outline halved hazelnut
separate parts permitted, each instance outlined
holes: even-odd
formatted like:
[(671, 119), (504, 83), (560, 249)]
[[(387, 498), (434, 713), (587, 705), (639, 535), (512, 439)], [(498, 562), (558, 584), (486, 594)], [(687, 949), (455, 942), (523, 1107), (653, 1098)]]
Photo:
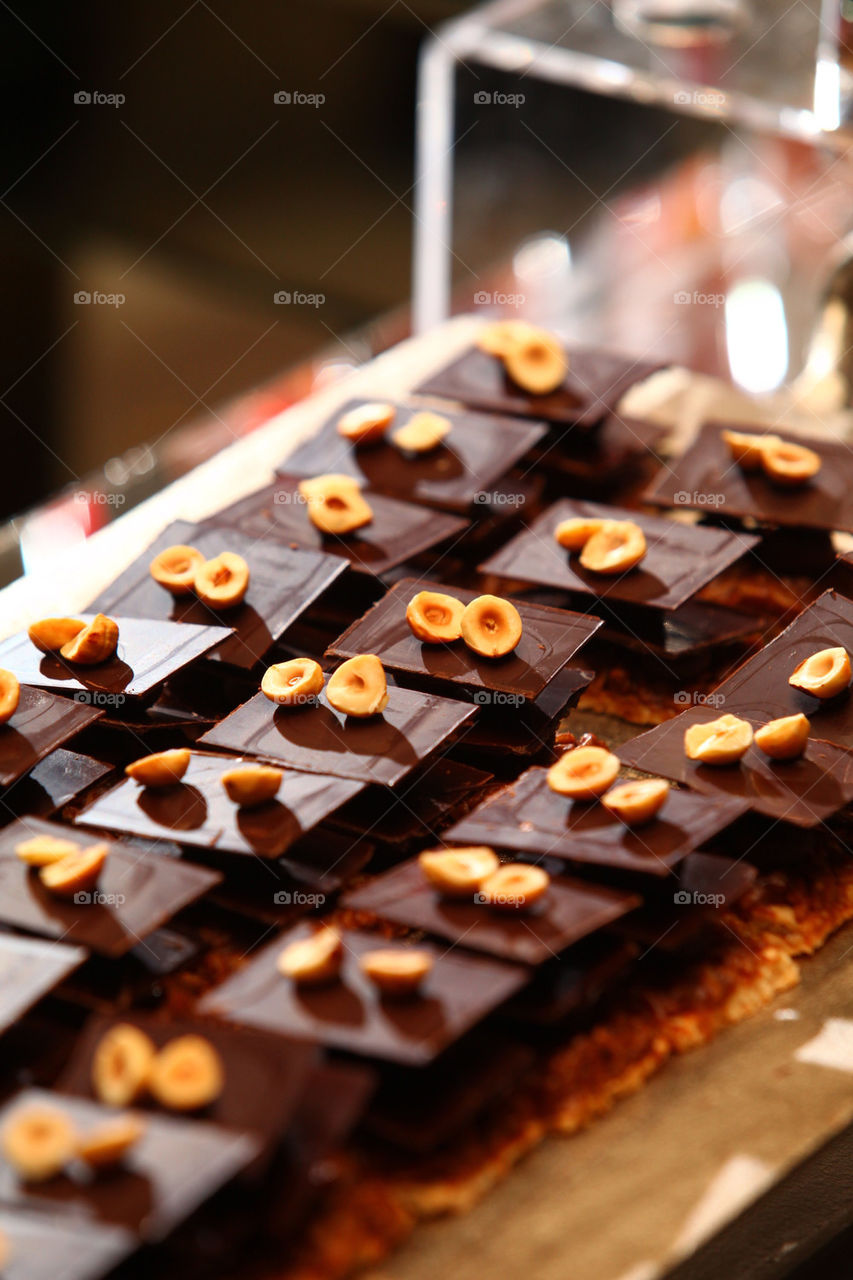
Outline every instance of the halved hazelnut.
[(342, 938), (336, 929), (325, 926), (308, 937), (289, 944), (278, 957), (277, 966), (279, 973), (293, 980), (296, 984), (310, 986), (323, 984), (338, 978), (344, 954)]
[(75, 1156), (94, 1169), (102, 1170), (112, 1168), (121, 1163), (130, 1150), (140, 1141), (145, 1131), (145, 1126), (141, 1119), (134, 1115), (124, 1115), (104, 1122), (76, 1140)]
[(555, 336), (544, 330), (531, 327), (527, 334), (522, 334), (503, 356), (504, 366), (509, 377), (522, 389), (534, 395), (544, 395), (553, 392), (564, 382), (570, 364), (563, 346)]
[(151, 1066), (148, 1085), (152, 1096), (162, 1105), (175, 1111), (193, 1111), (209, 1105), (222, 1093), (225, 1078), (223, 1065), (219, 1054), (207, 1039), (199, 1035), (189, 1034), (174, 1038), (157, 1054)]
[(323, 533), (333, 535), (346, 535), (372, 522), (373, 512), (361, 493), (360, 486), (352, 477), (340, 474), (328, 474), (300, 481), (298, 489), (306, 504), (309, 518), (316, 528)]
[(789, 685), (820, 699), (828, 699), (836, 696), (848, 687), (851, 677), (851, 663), (848, 651), (843, 647), (839, 646), (819, 651), (811, 655), (798, 665), (789, 678)]
[(624, 572), (634, 567), (644, 558), (647, 549), (646, 540), (641, 528), (632, 521), (604, 521), (601, 528), (586, 541), (579, 558), (582, 567), (600, 574), (612, 575)]
[(315, 660), (307, 658), (297, 658), (270, 666), (264, 674), (261, 684), (261, 691), (270, 701), (282, 705), (299, 705), (313, 698), (322, 691), (324, 683), (324, 672)]
[(17, 711), (20, 697), (20, 687), (17, 677), (11, 672), (5, 669), (0, 669), (0, 725), (7, 723)]
[(98, 1042), (92, 1059), (91, 1076), (93, 1089), (99, 1100), (111, 1106), (126, 1106), (140, 1098), (147, 1088), (151, 1067), (156, 1055), (155, 1045), (145, 1033), (131, 1024), (120, 1023), (113, 1026)]
[(483, 595), (472, 600), (464, 609), (461, 620), (461, 635), (465, 644), (475, 652), (485, 657), (495, 657), (507, 655), (517, 646), (522, 634), (522, 621), (517, 609), (507, 600), (491, 595)]
[(604, 519), (581, 517), (567, 519), (560, 522), (554, 531), (554, 537), (558, 544), (571, 551), (581, 551), (592, 536), (600, 531), (605, 522)]
[(212, 609), (221, 609), (234, 607), (242, 603), (248, 590), (250, 578), (249, 566), (241, 556), (232, 552), (224, 551), (220, 555), (204, 562), (196, 568), (193, 584), (195, 592), (201, 602)]
[(33, 1105), (15, 1112), (4, 1126), (0, 1142), (4, 1156), (21, 1179), (27, 1182), (44, 1182), (58, 1175), (73, 1157), (75, 1142), (74, 1127), (69, 1118), (59, 1109)]
[(816, 476), (823, 462), (816, 452), (801, 445), (781, 440), (765, 444), (761, 459), (764, 470), (772, 480), (783, 486), (794, 487), (805, 484)]
[(76, 898), (76, 894), (87, 893), (95, 888), (109, 853), (109, 845), (105, 843), (98, 843), (42, 867), (39, 872), (39, 877), (45, 888), (58, 897), (67, 898)]
[(626, 782), (607, 791), (602, 797), (602, 805), (617, 816), (621, 821), (630, 826), (638, 826), (650, 821), (656, 816), (667, 799), (670, 789), (668, 783), (662, 779), (647, 779)]
[(502, 865), (483, 882), (477, 895), (477, 900), (498, 908), (516, 910), (531, 907), (545, 895), (550, 883), (550, 877), (546, 871), (540, 867), (519, 863), (508, 863)]
[(370, 402), (351, 409), (338, 420), (337, 427), (338, 434), (356, 445), (368, 445), (380, 441), (395, 416), (396, 410), (392, 404), (383, 402)]
[(366, 654), (353, 657), (343, 662), (330, 677), (325, 691), (330, 706), (345, 714), (356, 717), (367, 717), (380, 713), (387, 706), (388, 696), (385, 672), (380, 660), (376, 655)]
[(238, 806), (246, 808), (256, 807), (272, 800), (278, 792), (283, 776), (282, 770), (273, 766), (254, 764), (231, 769), (222, 773), (221, 780), (229, 799)]
[(43, 867), (59, 861), (68, 856), (77, 854), (82, 847), (72, 841), (47, 834), (39, 834), (14, 846), (16, 856), (27, 865), (33, 867)]
[(81, 620), (67, 617), (43, 619), (31, 625), (28, 630), (28, 635), (31, 641), (40, 651), (48, 653), (59, 651), (85, 628), (86, 624)]
[(424, 643), (450, 643), (461, 637), (461, 625), (465, 607), (461, 601), (447, 594), (430, 591), (421, 591), (416, 594), (406, 606), (406, 619), (414, 635)]
[(533, 327), (529, 322), (521, 320), (501, 320), (485, 324), (478, 332), (475, 341), (477, 348), (486, 354), (502, 358), (529, 337)]
[(106, 661), (114, 656), (118, 645), (119, 629), (116, 622), (102, 614), (98, 614), (92, 621), (61, 647), (60, 653), (67, 661), (82, 665), (95, 665)]
[(150, 563), (149, 570), (151, 577), (175, 596), (189, 594), (193, 589), (196, 573), (205, 561), (204, 555), (194, 547), (181, 544), (176, 544), (161, 551)]
[(414, 453), (426, 453), (436, 448), (452, 429), (452, 423), (445, 416), (432, 412), (424, 411), (415, 414), (408, 422), (394, 431), (391, 438), (396, 447), (404, 451)]
[(686, 730), (684, 735), (685, 751), (689, 759), (712, 765), (728, 765), (740, 760), (753, 741), (753, 732), (749, 723), (731, 714), (725, 714), (716, 720), (691, 726)]
[(430, 850), (421, 853), (417, 861), (427, 881), (447, 897), (469, 897), (479, 889), (484, 881), (500, 867), (500, 860), (491, 848), (480, 846), (454, 848)]
[(590, 800), (597, 798), (609, 789), (617, 777), (620, 766), (618, 757), (604, 748), (596, 746), (580, 746), (565, 752), (548, 770), (547, 783), (551, 790), (575, 799)]
[(755, 744), (770, 758), (778, 760), (791, 760), (802, 755), (807, 746), (810, 732), (810, 723), (806, 716), (801, 713), (772, 720), (756, 730), (754, 734)]
[(191, 753), (188, 748), (176, 748), (142, 757), (126, 766), (125, 773), (143, 786), (155, 788), (172, 786), (181, 780), (185, 774), (190, 763)]
[(756, 471), (762, 466), (764, 448), (770, 445), (781, 442), (777, 435), (769, 434), (757, 434), (740, 432), (729, 430), (725, 430), (721, 433), (722, 439), (729, 449), (733, 460), (745, 471)]
[(385, 995), (400, 996), (413, 994), (431, 972), (434, 962), (432, 955), (428, 951), (413, 949), (389, 949), (376, 950), (364, 953), (359, 961), (361, 969), (373, 984)]

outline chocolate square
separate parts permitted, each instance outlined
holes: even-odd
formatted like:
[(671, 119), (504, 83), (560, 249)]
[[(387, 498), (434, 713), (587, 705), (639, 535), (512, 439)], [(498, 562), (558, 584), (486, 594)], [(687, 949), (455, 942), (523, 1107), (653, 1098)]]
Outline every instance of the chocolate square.
[(546, 961), (580, 939), (609, 924), (639, 905), (640, 899), (632, 894), (582, 882), (565, 877), (553, 878), (543, 898), (529, 909), (500, 909), (474, 901), (445, 899), (428, 882), (414, 858), (375, 878), (345, 896), (342, 903), (349, 908), (374, 914), (379, 918), (420, 930), (478, 951), (532, 965)]
[(86, 949), (55, 943), (45, 943), (4, 933), (0, 935), (0, 1032), (10, 1027), (28, 1010), (87, 959)]
[(382, 996), (360, 969), (359, 958), (373, 949), (405, 949), (409, 944), (351, 930), (343, 931), (344, 957), (340, 979), (321, 986), (300, 988), (277, 971), (277, 960), (285, 945), (310, 935), (312, 928), (306, 922), (281, 935), (242, 970), (203, 998), (200, 1011), (243, 1026), (259, 1026), (280, 1034), (387, 1061), (415, 1064), (428, 1062), (528, 981), (529, 971), (523, 966), (473, 955), (458, 948), (449, 949), (426, 942), (417, 945), (434, 956), (433, 968), (417, 994), (402, 999)]
[(79, 797), (91, 786), (107, 777), (114, 767), (92, 756), (58, 747), (36, 765), (27, 777), (21, 780), (4, 798), (4, 802), (17, 815), (49, 816)]
[[(246, 669), (253, 667), (346, 568), (339, 558), (310, 549), (295, 551), (284, 545), (271, 529), (265, 537), (251, 536), (235, 529), (222, 529), (213, 522), (197, 524), (176, 520), (93, 601), (89, 609), (109, 614), (233, 628), (233, 632), (207, 656)], [(175, 544), (192, 545), (209, 559), (227, 550), (244, 557), (250, 569), (249, 587), (244, 602), (233, 608), (213, 611), (191, 594), (174, 597), (152, 578), (148, 567), (158, 553)]]
[(475, 717), (476, 709), (459, 702), (403, 688), (388, 687), (388, 704), (380, 715), (361, 719), (346, 716), (331, 707), (323, 692), (314, 703), (296, 707), (278, 707), (260, 693), (232, 713), (198, 740), (202, 746), (245, 752), (297, 770), (393, 786), (447, 742)]
[[(716, 528), (684, 524), (637, 511), (566, 499), (551, 506), (528, 529), (517, 535), (479, 567), (481, 572), (591, 596), (604, 601), (662, 610), (675, 610), (758, 543), (758, 537)], [(618, 575), (603, 575), (586, 570), (580, 565), (578, 553), (570, 552), (557, 543), (553, 534), (560, 521), (577, 517), (633, 521), (644, 531), (648, 552), (637, 567)]]
[(15, 713), (7, 723), (0, 727), (0, 787), (9, 787), (57, 748), (103, 715), (103, 711), (89, 704), (72, 701), (37, 688), (21, 685), (19, 705)]
[(124, 954), (189, 903), (196, 900), (222, 879), (219, 873), (171, 858), (148, 853), (125, 843), (109, 841), (111, 848), (97, 890), (84, 901), (69, 901), (52, 894), (42, 886), (37, 871), (26, 866), (15, 854), (16, 845), (36, 835), (47, 834), (68, 840), (84, 848), (98, 841), (91, 833), (38, 819), (21, 819), (0, 830), (0, 919), (14, 928), (83, 945), (100, 954), (116, 957)]
[(651, 463), (666, 434), (665, 428), (653, 423), (621, 416), (613, 411), (594, 431), (582, 432), (567, 428), (554, 427), (533, 451), (536, 466), (550, 473), (556, 472), (584, 485), (583, 494), (600, 493), (627, 479), (645, 462)]
[(3, 1269), (4, 1280), (71, 1280), (100, 1280), (136, 1249), (136, 1239), (129, 1233), (119, 1228), (106, 1226), (68, 1215), (59, 1216), (47, 1206), (45, 1212), (0, 1206), (0, 1231), (9, 1243), (9, 1258)]

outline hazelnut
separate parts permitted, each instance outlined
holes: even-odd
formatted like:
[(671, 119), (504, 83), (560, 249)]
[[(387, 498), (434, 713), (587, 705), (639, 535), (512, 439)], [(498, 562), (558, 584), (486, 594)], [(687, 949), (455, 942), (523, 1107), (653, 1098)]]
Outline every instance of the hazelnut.
[(5, 669), (0, 669), (0, 725), (6, 724), (16, 712), (19, 704), (20, 694), (20, 687), (16, 676), (11, 672)]
[(761, 457), (762, 466), (769, 478), (780, 485), (794, 487), (802, 485), (813, 479), (823, 465), (820, 456), (812, 450), (797, 444), (780, 440), (769, 443), (765, 443)]
[(281, 952), (277, 962), (278, 972), (300, 985), (313, 986), (330, 982), (338, 977), (343, 959), (343, 941), (337, 930), (328, 926), (324, 926), (308, 937), (291, 943)]
[(620, 766), (618, 757), (604, 748), (596, 746), (579, 746), (564, 753), (548, 770), (547, 783), (551, 790), (574, 799), (593, 800), (608, 790), (616, 779)]
[(43, 619), (31, 625), (28, 630), (28, 635), (31, 641), (40, 651), (48, 653), (59, 651), (85, 628), (86, 624), (81, 620), (67, 617)]
[(248, 590), (250, 575), (249, 567), (243, 558), (235, 553), (226, 551), (217, 556), (204, 562), (196, 568), (194, 579), (194, 590), (200, 601), (212, 609), (221, 609), (234, 607), (242, 603)]
[(221, 781), (229, 799), (238, 806), (246, 808), (256, 807), (274, 799), (280, 787), (283, 775), (282, 770), (273, 766), (254, 764), (227, 770), (221, 776)]
[(486, 354), (502, 358), (529, 337), (533, 327), (528, 322), (520, 320), (502, 320), (485, 324), (478, 332), (475, 342), (478, 349)]
[(338, 434), (356, 446), (373, 444), (381, 440), (386, 430), (394, 419), (396, 411), (392, 404), (383, 402), (370, 402), (351, 409), (338, 420), (337, 427)]
[(171, 594), (178, 596), (190, 593), (193, 589), (196, 573), (205, 561), (204, 555), (194, 547), (177, 543), (161, 551), (150, 563), (149, 571), (154, 580), (167, 589)]
[(98, 614), (92, 621), (61, 647), (60, 653), (67, 661), (83, 665), (94, 665), (104, 662), (113, 657), (116, 651), (119, 637), (119, 629), (116, 622), (102, 614)]
[(343, 662), (331, 676), (327, 684), (326, 695), (330, 705), (344, 714), (357, 717), (368, 717), (383, 711), (388, 703), (386, 676), (380, 659), (376, 655), (366, 654), (353, 657)]
[(621, 821), (630, 826), (638, 826), (650, 821), (657, 815), (667, 798), (670, 789), (668, 784), (664, 779), (632, 780), (619, 785), (606, 792), (602, 797), (602, 805), (617, 816)]
[(193, 1111), (209, 1105), (219, 1097), (224, 1086), (224, 1068), (218, 1053), (207, 1039), (199, 1035), (189, 1034), (175, 1038), (157, 1053), (151, 1066), (148, 1085), (151, 1095), (163, 1106), (175, 1111)]
[(324, 534), (341, 535), (350, 533), (372, 522), (373, 516), (372, 510), (361, 494), (360, 485), (351, 477), (339, 474), (328, 474), (301, 481), (298, 486), (298, 491), (307, 504), (308, 515), (314, 526)]
[(776, 760), (790, 760), (801, 756), (805, 750), (809, 739), (810, 723), (806, 716), (801, 713), (772, 720), (756, 730), (754, 734), (754, 742), (766, 755)]
[(532, 906), (544, 896), (550, 884), (550, 878), (547, 872), (540, 867), (519, 863), (508, 863), (502, 865), (484, 880), (477, 895), (477, 900), (495, 907), (518, 910)]
[(24, 1182), (44, 1182), (58, 1175), (72, 1158), (75, 1145), (75, 1135), (72, 1123), (63, 1112), (55, 1108), (33, 1105), (15, 1112), (4, 1126), (0, 1142), (4, 1157)]
[(524, 390), (535, 395), (549, 394), (562, 385), (568, 372), (569, 362), (562, 345), (556, 337), (546, 331), (531, 327), (527, 333), (519, 335), (518, 341), (510, 344), (509, 350), (503, 356), (504, 366), (510, 379)]
[(74, 900), (79, 893), (87, 893), (95, 888), (109, 853), (109, 844), (99, 843), (83, 849), (42, 867), (39, 872), (39, 877), (45, 888), (58, 897)]
[(413, 994), (428, 976), (434, 964), (432, 955), (425, 950), (379, 949), (362, 954), (359, 966), (369, 979), (384, 995), (401, 996)]
[(797, 666), (788, 681), (789, 685), (808, 693), (819, 699), (829, 699), (847, 689), (851, 678), (851, 664), (849, 655), (845, 648), (839, 646), (818, 651), (807, 658)]
[(93, 1169), (108, 1169), (120, 1164), (129, 1151), (139, 1142), (145, 1131), (145, 1125), (136, 1115), (123, 1115), (107, 1121), (91, 1130), (84, 1136), (77, 1139), (75, 1151), (75, 1155)]
[(65, 857), (77, 854), (80, 850), (80, 846), (74, 842), (47, 834), (40, 834), (16, 845), (15, 850), (16, 856), (27, 865), (33, 867), (42, 867), (58, 861)]
[(612, 575), (622, 573), (636, 566), (646, 554), (646, 541), (642, 529), (632, 521), (604, 521), (601, 528), (587, 540), (580, 554), (580, 563), (584, 568), (602, 574)]
[(515, 606), (505, 599), (490, 595), (482, 595), (471, 601), (464, 609), (461, 620), (461, 635), (466, 645), (475, 652), (485, 657), (495, 657), (507, 655), (517, 646), (522, 634), (522, 620)]
[(269, 700), (281, 705), (299, 705), (312, 699), (323, 690), (324, 674), (322, 668), (315, 660), (307, 658), (297, 658), (270, 666), (264, 674), (261, 684), (261, 691)]
[(452, 424), (449, 419), (437, 413), (424, 411), (416, 414), (405, 424), (394, 431), (391, 438), (396, 446), (403, 451), (414, 453), (425, 453), (435, 449), (452, 430)]
[(144, 786), (155, 788), (172, 786), (181, 780), (185, 774), (190, 763), (191, 753), (188, 748), (176, 748), (142, 757), (125, 767), (125, 774)]
[(406, 607), (406, 619), (414, 635), (424, 643), (448, 643), (457, 640), (461, 635), (461, 624), (465, 607), (462, 602), (447, 594), (430, 591), (421, 591), (414, 596)]
[(689, 759), (712, 765), (727, 765), (739, 761), (752, 743), (753, 733), (750, 723), (730, 714), (725, 714), (716, 720), (691, 726), (686, 730), (684, 735), (685, 751)]
[(155, 1045), (144, 1032), (131, 1024), (119, 1023), (106, 1032), (95, 1048), (91, 1067), (93, 1089), (99, 1100), (110, 1106), (125, 1106), (138, 1100), (147, 1088), (151, 1067), (156, 1055)]
[(559, 523), (554, 532), (555, 539), (559, 545), (571, 551), (581, 551), (592, 536), (600, 531), (605, 522), (603, 519), (580, 517), (566, 519)]
[(745, 471), (754, 471), (760, 469), (762, 465), (764, 450), (767, 446), (782, 442), (777, 435), (745, 433), (730, 430), (726, 430), (721, 433), (723, 441), (729, 448), (733, 460)]
[(478, 890), (485, 879), (496, 871), (500, 865), (499, 859), (491, 848), (478, 846), (449, 849), (426, 850), (419, 855), (419, 865), (427, 881), (447, 897), (469, 897)]

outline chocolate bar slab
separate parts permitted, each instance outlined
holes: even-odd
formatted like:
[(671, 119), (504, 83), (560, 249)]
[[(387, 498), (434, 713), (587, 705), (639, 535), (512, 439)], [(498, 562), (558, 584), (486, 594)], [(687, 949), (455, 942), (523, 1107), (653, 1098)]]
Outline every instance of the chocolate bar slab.
[(718, 920), (721, 913), (735, 905), (757, 879), (757, 869), (743, 858), (735, 860), (705, 853), (691, 853), (675, 870), (666, 892), (645, 903), (642, 908), (614, 925), (614, 932), (637, 943), (644, 948), (644, 957), (659, 949), (664, 955), (679, 952), (685, 945), (694, 943), (703, 936), (708, 924)]
[(344, 558), (358, 574), (377, 576), (423, 552), (435, 550), (437, 559), (440, 545), (458, 539), (469, 526), (464, 520), (366, 490), (362, 492), (373, 513), (372, 523), (344, 536), (324, 535), (310, 522), (307, 506), (298, 491), (298, 477), (281, 476), (277, 481), (217, 513), (215, 523), (236, 528), (254, 538), (261, 538), (272, 532), (292, 550), (311, 549)]
[(430, 762), (392, 790), (367, 789), (333, 816), (334, 826), (359, 834), (369, 831), (370, 837), (397, 848), (419, 840), (434, 840), (438, 830), (473, 806), (493, 781), (493, 775), (447, 757), (440, 757)]
[(747, 472), (734, 460), (721, 434), (727, 429), (759, 435), (768, 434), (768, 428), (756, 425), (707, 422), (703, 425), (694, 441), (680, 457), (669, 459), (645, 493), (644, 500), (656, 505), (681, 508), (695, 508), (725, 519), (751, 517), (768, 524), (853, 532), (853, 458), (849, 446), (810, 435), (786, 434), (784, 427), (775, 428), (772, 433), (794, 443), (802, 443), (821, 457), (822, 465), (817, 474), (805, 485), (794, 487), (775, 484), (761, 468)]
[[(520, 580), (597, 598), (603, 601), (661, 610), (675, 610), (721, 572), (760, 542), (755, 536), (714, 528), (685, 524), (635, 511), (575, 500), (566, 499), (555, 504), (479, 567), (481, 572), (505, 579)], [(618, 575), (603, 575), (582, 568), (578, 554), (559, 546), (553, 535), (560, 521), (576, 517), (632, 521), (641, 528), (647, 540), (647, 554), (635, 568)]]
[(131, 1234), (117, 1227), (110, 1227), (68, 1215), (57, 1215), (48, 1205), (43, 1213), (28, 1208), (16, 1208), (0, 1206), (0, 1231), (8, 1244), (8, 1258), (3, 1267), (4, 1280), (61, 1280), (100, 1280), (136, 1249), (138, 1243)]
[(474, 900), (445, 900), (426, 879), (414, 858), (375, 878), (342, 898), (345, 907), (374, 914), (379, 918), (408, 926), (488, 954), (533, 965), (543, 963), (575, 942), (610, 923), (639, 905), (640, 899), (632, 894), (592, 885), (561, 876), (553, 878), (542, 900), (528, 908), (500, 909)]
[(388, 704), (381, 714), (361, 719), (346, 716), (331, 707), (323, 692), (315, 703), (292, 707), (278, 707), (259, 693), (203, 736), (200, 745), (254, 755), (296, 770), (393, 786), (473, 720), (477, 709), (455, 701), (407, 689), (388, 687)]
[(427, 644), (415, 637), (406, 619), (406, 605), (420, 591), (444, 592), (467, 604), (480, 593), (409, 577), (399, 582), (362, 618), (357, 620), (326, 651), (335, 658), (347, 658), (364, 652), (378, 655), (386, 668), (443, 683), (447, 682), (473, 689), (499, 691), (523, 700), (535, 699), (602, 625), (601, 619), (513, 600), (522, 618), (522, 635), (515, 650), (503, 657), (491, 659), (477, 654), (460, 639), (450, 644)]
[(77, 900), (65, 900), (43, 888), (36, 870), (28, 867), (16, 856), (15, 846), (41, 833), (68, 840), (85, 849), (97, 841), (90, 833), (37, 819), (21, 819), (0, 830), (0, 920), (17, 929), (85, 946), (102, 955), (122, 956), (147, 935), (221, 880), (219, 873), (168, 857), (145, 853), (135, 846), (110, 841), (110, 852), (96, 890), (75, 895)]
[[(310, 477), (330, 473), (353, 475), (361, 484), (375, 492), (463, 514), (475, 503), (481, 502), (498, 480), (548, 432), (544, 423), (527, 423), (497, 415), (485, 415), (452, 409), (396, 403), (396, 415), (383, 439), (368, 446), (356, 446), (338, 433), (336, 424), (345, 413), (368, 401), (356, 400), (347, 403), (326, 422), (318, 434), (297, 447), (276, 470), (292, 476)], [(437, 447), (422, 455), (405, 452), (392, 443), (393, 432), (423, 410), (438, 412), (451, 423), (451, 431)]]
[(666, 434), (662, 427), (640, 420), (623, 418), (612, 412), (593, 431), (582, 432), (567, 428), (552, 427), (551, 431), (531, 452), (536, 466), (551, 476), (559, 475), (564, 494), (572, 491), (565, 488), (566, 483), (577, 486), (578, 496), (589, 496), (593, 493), (602, 494), (615, 485), (625, 483), (644, 463), (653, 464), (656, 452)]
[(201, 1002), (200, 1011), (240, 1025), (257, 1026), (297, 1039), (308, 1039), (327, 1046), (386, 1061), (415, 1064), (428, 1062), (528, 981), (529, 971), (523, 966), (422, 942), (417, 945), (434, 956), (433, 968), (418, 992), (408, 998), (392, 998), (381, 995), (360, 969), (359, 958), (374, 949), (406, 949), (409, 944), (384, 940), (380, 936), (343, 930), (344, 957), (340, 978), (322, 986), (300, 988), (278, 972), (277, 961), (285, 945), (311, 935), (311, 926), (302, 923), (270, 943), (248, 966), (210, 993)]
[[(232, 529), (220, 529), (211, 522), (200, 524), (178, 521), (171, 523), (147, 549), (92, 602), (90, 609), (109, 614), (233, 628), (233, 632), (207, 656), (244, 669), (252, 668), (312, 603), (347, 569), (340, 559), (312, 549), (295, 551), (280, 542), (271, 532), (263, 539)], [(229, 609), (213, 611), (192, 595), (174, 596), (152, 578), (148, 568), (155, 555), (175, 544), (191, 545), (209, 559), (226, 550), (242, 556), (250, 568), (249, 588), (242, 604)]]
[(0, 937), (0, 1032), (9, 1027), (39, 1000), (82, 964), (88, 954), (85, 949), (56, 943), (47, 944), (35, 940), (2, 933)]
[(18, 709), (9, 721), (0, 728), (0, 786), (9, 787), (58, 747), (72, 738), (83, 729), (102, 717), (104, 711), (89, 704), (72, 701), (37, 688), (21, 685)]
[(104, 780), (112, 772), (113, 766), (96, 757), (58, 747), (41, 761), (6, 797), (5, 801), (16, 815), (49, 816), (79, 797), (91, 786)]
[(75, 820), (83, 825), (149, 838), (171, 838), (184, 845), (267, 858), (278, 857), (310, 830), (362, 790), (362, 784), (343, 778), (285, 770), (276, 799), (254, 808), (240, 808), (229, 799), (221, 782), (222, 772), (251, 762), (232, 756), (194, 752), (182, 781), (168, 788), (146, 788), (128, 777), (101, 796)]
[[(229, 633), (228, 627), (207, 625), (202, 626), (151, 619), (115, 616), (119, 631), (118, 649), (114, 657), (100, 664), (89, 666), (69, 663), (58, 654), (46, 654), (37, 649), (24, 631), (0, 643), (0, 665), (13, 672), (20, 682), (43, 688), (54, 688), (73, 693), (76, 701), (90, 701), (96, 707), (113, 709), (122, 706), (125, 698), (140, 697), (149, 693), (171, 675), (187, 666), (221, 642)], [(88, 622), (95, 615), (79, 614), (81, 619)]]

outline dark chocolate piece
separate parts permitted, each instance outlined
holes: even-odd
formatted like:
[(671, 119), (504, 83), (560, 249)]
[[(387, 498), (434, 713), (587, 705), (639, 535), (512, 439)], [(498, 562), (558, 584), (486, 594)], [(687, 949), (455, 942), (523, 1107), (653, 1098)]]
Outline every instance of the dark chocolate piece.
[(36, 1212), (31, 1207), (0, 1207), (0, 1231), (8, 1242), (9, 1256), (3, 1267), (3, 1280), (100, 1280), (136, 1249), (136, 1239), (126, 1231), (69, 1215), (59, 1215), (48, 1205), (45, 1212)]
[(474, 753), (481, 753), (487, 758), (489, 766), (497, 770), (499, 761), (512, 761), (513, 757), (535, 757), (552, 750), (554, 734), (567, 710), (594, 679), (594, 672), (567, 666), (550, 682), (538, 699), (514, 708), (509, 716), (506, 707), (497, 698), (496, 705), (481, 704), (479, 718), (453, 750), (468, 759)]
[(91, 786), (107, 777), (113, 771), (113, 766), (97, 758), (58, 747), (46, 757), (3, 799), (16, 814), (48, 817), (79, 797)]
[(31, 939), (0, 933), (0, 1032), (9, 1027), (39, 1000), (82, 964), (88, 954), (85, 949), (56, 943), (47, 944)]
[(639, 944), (644, 950), (643, 957), (653, 951), (676, 952), (702, 934), (708, 925), (718, 919), (718, 914), (732, 907), (752, 887), (757, 877), (757, 869), (742, 858), (735, 860), (695, 851), (675, 871), (665, 893), (646, 902), (641, 909), (615, 923), (614, 932)]
[(84, 728), (103, 716), (103, 710), (88, 704), (70, 700), (30, 686), (21, 685), (19, 705), (15, 713), (7, 723), (0, 727), (0, 786), (9, 787), (58, 747), (72, 738)]
[[(637, 945), (602, 931), (578, 943), (561, 956), (543, 964), (528, 987), (505, 1006), (502, 1015), (517, 1023), (543, 1029), (561, 1026), (566, 1020), (589, 1008), (629, 970), (638, 953)], [(639, 912), (635, 912), (623, 920), (632, 920)], [(613, 928), (620, 928), (621, 920)]]
[(371, 838), (398, 848), (422, 839), (436, 839), (435, 832), (473, 806), (493, 780), (493, 775), (446, 757), (440, 757), (430, 762), (394, 789), (368, 788), (333, 816), (334, 826), (359, 834), (369, 832)]
[(583, 496), (604, 492), (634, 476), (642, 463), (653, 464), (658, 447), (667, 433), (664, 427), (641, 420), (622, 417), (613, 412), (594, 431), (582, 432), (567, 428), (554, 427), (533, 451), (536, 466), (551, 474), (558, 472), (565, 493), (565, 479), (583, 486)]

